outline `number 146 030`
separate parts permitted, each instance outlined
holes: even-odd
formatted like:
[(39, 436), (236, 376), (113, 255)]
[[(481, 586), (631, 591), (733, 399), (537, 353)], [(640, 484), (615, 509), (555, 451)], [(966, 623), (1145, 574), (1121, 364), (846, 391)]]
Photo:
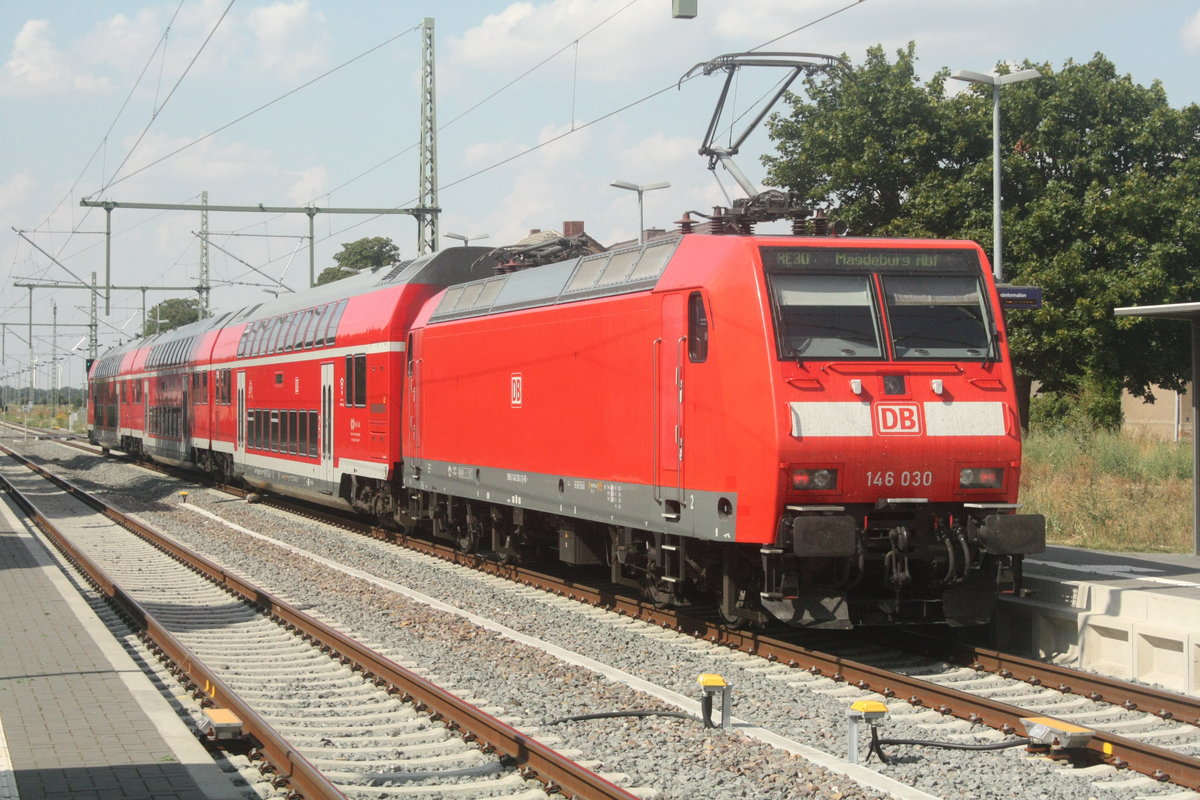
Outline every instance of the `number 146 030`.
[(868, 486), (887, 487), (899, 486), (904, 487), (923, 487), (932, 486), (934, 481), (933, 471), (867, 471), (866, 476)]

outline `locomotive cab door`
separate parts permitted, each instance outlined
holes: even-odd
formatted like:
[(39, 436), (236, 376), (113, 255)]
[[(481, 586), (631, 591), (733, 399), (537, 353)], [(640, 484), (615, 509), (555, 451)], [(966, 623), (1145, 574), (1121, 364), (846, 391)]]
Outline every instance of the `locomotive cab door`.
[(421, 454), (420, 405), (419, 390), (420, 380), (419, 371), (421, 364), (418, 352), (420, 345), (420, 336), (410, 331), (408, 336), (406, 350), (406, 371), (405, 378), (407, 385), (407, 442), (409, 446), (405, 456), (410, 465), (418, 465)]
[(685, 296), (681, 294), (669, 294), (662, 299), (662, 336), (654, 341), (655, 382), (655, 499), (660, 506), (663, 520), (669, 530), (680, 522), (685, 503), (683, 466), (684, 454), (684, 372), (686, 361), (686, 329)]
[(334, 445), (334, 389), (335, 385), (334, 362), (321, 363), (321, 399), (319, 429), (320, 466), (317, 471), (322, 493), (334, 494), (334, 465), (333, 461)]

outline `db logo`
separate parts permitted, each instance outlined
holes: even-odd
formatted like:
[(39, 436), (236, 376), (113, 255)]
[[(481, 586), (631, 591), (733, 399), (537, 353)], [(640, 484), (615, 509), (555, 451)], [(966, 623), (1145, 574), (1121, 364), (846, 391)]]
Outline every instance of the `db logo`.
[(875, 404), (874, 409), (874, 419), (877, 433), (884, 435), (919, 435), (922, 431), (918, 405), (914, 403), (891, 403), (887, 404)]
[(523, 382), (521, 373), (512, 373), (510, 387), (511, 393), (510, 399), (512, 407), (517, 408), (521, 407), (523, 402)]

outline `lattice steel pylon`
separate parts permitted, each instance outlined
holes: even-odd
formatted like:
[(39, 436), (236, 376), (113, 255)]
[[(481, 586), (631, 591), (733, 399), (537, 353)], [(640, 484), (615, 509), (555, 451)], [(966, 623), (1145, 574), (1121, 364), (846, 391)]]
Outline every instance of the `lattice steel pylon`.
[(438, 249), (438, 225), (436, 115), (434, 65), (434, 18), (424, 18), (422, 25), (422, 75), (421, 98), (420, 165), (418, 209), (429, 209), (429, 212), (418, 215), (418, 245), (419, 255), (434, 252)]
[(208, 232), (208, 193), (205, 189), (201, 194), (200, 253), (199, 276), (201, 318), (211, 317), (210, 304), (209, 251)]

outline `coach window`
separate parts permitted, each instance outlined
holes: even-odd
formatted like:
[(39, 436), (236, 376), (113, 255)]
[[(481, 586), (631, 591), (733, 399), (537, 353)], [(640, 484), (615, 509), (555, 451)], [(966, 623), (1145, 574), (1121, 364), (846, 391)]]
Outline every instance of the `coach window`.
[(245, 355), (249, 357), (255, 356), (259, 354), (259, 347), (262, 331), (262, 321), (255, 321), (252, 325), (249, 340), (247, 346)]
[(300, 331), (302, 316), (302, 312), (295, 312), (288, 317), (290, 323), (288, 327), (287, 340), (285, 344), (285, 351), (291, 351), (296, 349), (300, 349), (302, 342), (302, 335)]
[(270, 320), (260, 320), (258, 324), (252, 355), (259, 356), (265, 352), (267, 344), (267, 340), (270, 324)]
[(299, 311), (292, 314), (292, 323), (289, 330), (287, 348), (289, 350), (298, 350), (302, 348), (303, 342), (303, 331), (305, 316), (304, 311)]
[(355, 405), (359, 407), (365, 407), (366, 403), (367, 367), (365, 354), (359, 354), (354, 356), (355, 362)]
[(272, 318), (263, 321), (263, 332), (257, 349), (260, 355), (270, 354), (273, 335), (278, 318)]
[(346, 370), (345, 407), (366, 407), (366, 354), (358, 354), (351, 356), (346, 356), (345, 360)]
[(318, 457), (318, 421), (319, 419), (317, 411), (308, 411), (308, 457)]
[(284, 339), (287, 327), (287, 317), (278, 317), (273, 321), (275, 322), (271, 342), (270, 351), (272, 354), (282, 352)]
[(347, 300), (343, 299), (337, 305), (330, 316), (324, 335), (324, 344), (331, 345), (335, 343), (337, 329), (348, 302)]
[(281, 352), (290, 352), (293, 348), (294, 341), (292, 335), (292, 331), (295, 326), (297, 314), (288, 314), (283, 319), (283, 327), (278, 350)]
[(273, 329), (274, 323), (274, 319), (262, 320), (262, 328), (255, 349), (257, 355), (263, 355), (269, 353), (270, 341), (270, 335)]
[(706, 361), (708, 353), (709, 331), (709, 325), (702, 295), (698, 292), (692, 292), (688, 301), (688, 350), (689, 360), (693, 363), (700, 363)]
[(247, 324), (244, 334), (245, 342), (244, 347), (240, 348), (239, 356), (243, 356), (248, 357), (253, 355), (254, 349), (254, 344), (257, 337), (258, 327), (258, 322), (252, 322)]
[(305, 308), (300, 320), (300, 329), (296, 336), (296, 349), (300, 350), (312, 347), (312, 319), (317, 312), (315, 308)]
[(318, 332), (323, 330), (323, 325), (330, 306), (326, 305), (313, 310), (313, 318), (305, 335), (305, 347), (308, 348), (316, 346), (320, 344), (317, 340)]

